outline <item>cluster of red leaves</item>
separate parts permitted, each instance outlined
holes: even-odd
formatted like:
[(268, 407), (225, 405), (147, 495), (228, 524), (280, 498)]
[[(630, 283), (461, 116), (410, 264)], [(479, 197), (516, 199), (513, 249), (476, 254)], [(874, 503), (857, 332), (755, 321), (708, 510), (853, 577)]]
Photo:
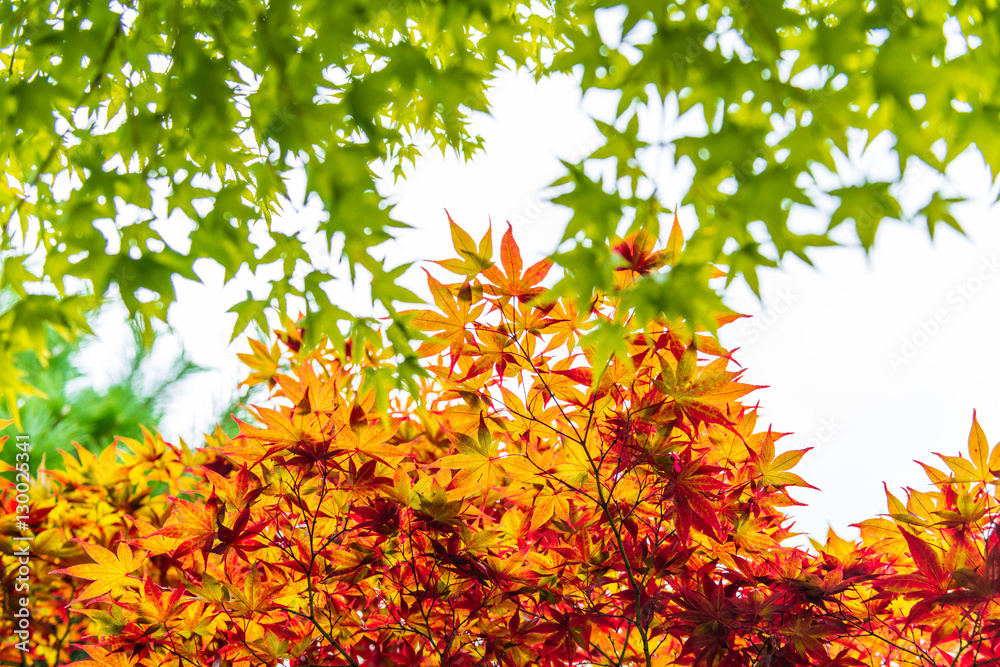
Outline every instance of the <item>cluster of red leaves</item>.
[[(620, 297), (632, 282), (682, 263), (682, 238), (676, 224), (665, 251), (655, 251), (649, 236), (634, 236), (614, 246), (623, 261), (614, 293), (595, 294), (588, 313), (541, 293), (549, 262), (525, 267), (509, 230), (494, 265), (489, 234), (478, 244), (453, 223), (457, 259), (440, 263), (461, 278), (452, 285), (428, 277), (435, 309), (412, 312), (411, 325), (429, 336), (418, 351), (428, 376), (420, 382), (420, 401), (396, 395), (379, 411), (372, 379), (395, 363), (365, 350), (300, 349), (301, 332), (292, 325), (281, 334), (293, 368), (280, 374), (277, 351), (255, 346), (253, 380), (274, 386), (274, 407), (257, 407), (259, 425), (241, 424), (242, 437), (207, 448), (228, 466), (207, 468), (199, 497), (173, 498), (167, 510), (121, 527), (122, 540), (99, 539), (86, 548), (94, 560), (46, 574), (91, 582), (78, 593), (79, 607), (95, 621), (83, 667), (110, 665), (470, 665), (725, 665), (985, 665), (1000, 660), (997, 636), (1000, 538), (994, 527), (1000, 448), (990, 450), (975, 423), (968, 458), (944, 457), (950, 473), (927, 467), (935, 492), (910, 492), (906, 505), (890, 495), (890, 517), (863, 522), (861, 544), (831, 536), (813, 552), (782, 545), (792, 534), (783, 508), (796, 504), (787, 489), (807, 484), (791, 471), (805, 451), (776, 451), (780, 434), (758, 428), (755, 409), (740, 400), (756, 387), (742, 383), (729, 355), (706, 336), (688, 334), (680, 322), (633, 322)], [(627, 354), (600, 355), (590, 332), (597, 317), (619, 324)]]

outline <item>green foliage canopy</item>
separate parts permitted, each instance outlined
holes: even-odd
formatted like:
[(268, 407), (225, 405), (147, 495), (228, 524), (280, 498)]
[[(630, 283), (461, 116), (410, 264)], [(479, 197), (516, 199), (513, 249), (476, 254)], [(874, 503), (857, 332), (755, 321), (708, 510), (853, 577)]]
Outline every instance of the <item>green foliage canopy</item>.
[[(558, 73), (574, 75), (583, 87), (621, 92), (614, 123), (597, 123), (606, 141), (581, 163), (568, 163), (556, 202), (572, 209), (565, 252), (556, 257), (567, 277), (560, 288), (586, 299), (594, 289), (612, 284), (615, 262), (605, 242), (629, 224), (653, 226), (665, 207), (641, 158), (645, 151), (671, 149), (674, 161), (690, 160), (696, 171), (685, 201), (694, 205), (699, 222), (683, 261), (663, 277), (641, 281), (629, 289), (632, 303), (711, 328), (720, 300), (709, 282), (713, 262), (757, 289), (757, 271), (790, 252), (808, 261), (808, 249), (833, 244), (828, 233), (801, 235), (787, 226), (792, 204), (817, 207), (828, 194), (838, 199), (830, 224), (852, 223), (867, 250), (883, 218), (903, 216), (896, 194), (885, 182), (843, 182), (841, 188), (819, 192), (816, 174), (834, 171), (852, 133), (893, 133), (901, 173), (919, 168), (940, 170), (974, 142), (994, 171), (1000, 166), (1000, 34), (994, 3), (948, 0), (653, 2), (357, 0), (120, 0), (16, 0), (0, 4), (0, 221), (3, 226), (3, 285), (19, 293), (20, 301), (0, 318), (0, 390), (8, 397), (28, 390), (13, 368), (13, 355), (31, 348), (44, 355), (44, 322), (71, 338), (85, 329), (87, 308), (116, 284), (134, 318), (164, 318), (174, 296), (173, 277), (195, 278), (194, 261), (208, 257), (224, 267), (227, 281), (240, 269), (280, 262), (288, 276), (296, 265), (308, 267), (303, 289), (277, 280), (266, 298), (236, 304), (236, 334), (294, 294), (310, 303), (305, 335), (378, 339), (372, 320), (358, 319), (331, 303), (322, 285), (333, 278), (328, 267), (311, 264), (300, 237), (270, 229), (271, 219), (289, 199), (288, 171), (304, 169), (307, 197), (317, 197), (326, 212), (318, 230), (352, 267), (372, 274), (372, 298), (390, 313), (389, 338), (402, 353), (411, 334), (394, 304), (417, 299), (396, 281), (406, 267), (386, 267), (369, 252), (401, 227), (377, 191), (374, 165), (400, 174), (419, 157), (414, 138), (423, 133), (468, 159), (483, 143), (466, 125), (471, 112), (487, 110), (487, 83), (498, 70), (525, 67), (539, 78)], [(708, 134), (646, 142), (639, 137), (638, 110), (663, 106), (668, 99), (706, 122)], [(939, 191), (921, 212), (932, 234), (938, 221), (958, 227)], [(587, 160), (612, 161), (614, 176), (594, 179)], [(188, 248), (167, 243), (179, 230), (188, 237)], [(271, 240), (261, 247), (250, 235), (265, 230)], [(751, 234), (751, 224), (762, 221), (767, 234)]]

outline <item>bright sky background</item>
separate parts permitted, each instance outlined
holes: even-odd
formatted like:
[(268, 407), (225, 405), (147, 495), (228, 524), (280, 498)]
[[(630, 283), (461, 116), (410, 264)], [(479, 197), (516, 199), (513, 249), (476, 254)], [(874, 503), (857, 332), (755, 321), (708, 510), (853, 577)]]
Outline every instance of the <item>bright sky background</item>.
[[(952, 455), (965, 448), (974, 407), (991, 443), (1000, 440), (1000, 357), (996, 345), (1000, 311), (1000, 238), (990, 174), (971, 152), (950, 173), (955, 193), (978, 198), (954, 211), (969, 235), (964, 237), (941, 225), (932, 244), (926, 228), (885, 221), (869, 257), (858, 247), (826, 249), (815, 254), (815, 269), (791, 257), (781, 269), (762, 272), (759, 302), (744, 283), (733, 283), (725, 300), (734, 309), (754, 316), (721, 329), (723, 345), (741, 348), (734, 358), (747, 369), (744, 381), (769, 386), (747, 397), (760, 401), (763, 427), (791, 433), (778, 445), (790, 448), (815, 447), (796, 471), (821, 490), (796, 493), (809, 506), (793, 510), (799, 530), (821, 538), (830, 524), (844, 537), (857, 535), (848, 525), (885, 511), (884, 480), (897, 495), (901, 486), (923, 486), (927, 480), (914, 458), (933, 464), (933, 451)], [(391, 263), (452, 256), (445, 209), (478, 239), (492, 219), (495, 245), (510, 220), (527, 262), (554, 251), (568, 214), (546, 202), (542, 189), (561, 173), (558, 158), (577, 160), (597, 147), (598, 133), (585, 112), (601, 114), (608, 100), (581, 99), (576, 85), (566, 80), (535, 82), (525, 75), (502, 78), (490, 96), (494, 113), (475, 122), (486, 139), (486, 152), (468, 165), (430, 150), (406, 182), (384, 184), (397, 202), (393, 216), (414, 226), (386, 251)], [(188, 382), (173, 397), (161, 429), (165, 437), (196, 442), (220, 407), (226, 404), (245, 373), (235, 356), (247, 343), (228, 344), (235, 316), (224, 312), (244, 295), (242, 288), (221, 289), (221, 270), (197, 264), (204, 285), (178, 280), (178, 303), (169, 311), (176, 338), (166, 341), (165, 358), (182, 344), (191, 359), (212, 371)], [(98, 329), (101, 339), (83, 354), (84, 368), (99, 385), (117, 372), (128, 333), (122, 327), (123, 311), (105, 316)], [(668, 155), (658, 185), (668, 208), (683, 197), (690, 177), (672, 170)], [(876, 145), (847, 168), (886, 178), (893, 173)], [(921, 207), (929, 195), (926, 181), (915, 179), (901, 186), (911, 210)], [(688, 236), (696, 225), (692, 208), (680, 208), (680, 221)], [(341, 299), (361, 307), (367, 294), (342, 291)], [(423, 273), (416, 266), (409, 271), (416, 292), (424, 285)], [(857, 246), (846, 228), (841, 240)], [(668, 115), (667, 132), (677, 131)], [(659, 128), (658, 117), (644, 125)], [(304, 220), (316, 211), (307, 206)]]

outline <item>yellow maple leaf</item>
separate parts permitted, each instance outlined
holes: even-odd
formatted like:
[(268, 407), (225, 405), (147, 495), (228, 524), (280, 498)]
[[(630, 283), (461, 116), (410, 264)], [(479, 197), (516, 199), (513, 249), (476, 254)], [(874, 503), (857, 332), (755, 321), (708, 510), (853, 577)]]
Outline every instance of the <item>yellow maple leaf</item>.
[(51, 574), (64, 574), (92, 581), (80, 595), (79, 599), (89, 599), (98, 597), (106, 593), (110, 593), (117, 598), (129, 587), (138, 587), (141, 583), (137, 577), (129, 578), (130, 573), (143, 565), (146, 554), (143, 550), (133, 553), (130, 547), (123, 542), (119, 543), (116, 554), (103, 547), (80, 540), (76, 540), (96, 563), (75, 565), (67, 568), (55, 570)]

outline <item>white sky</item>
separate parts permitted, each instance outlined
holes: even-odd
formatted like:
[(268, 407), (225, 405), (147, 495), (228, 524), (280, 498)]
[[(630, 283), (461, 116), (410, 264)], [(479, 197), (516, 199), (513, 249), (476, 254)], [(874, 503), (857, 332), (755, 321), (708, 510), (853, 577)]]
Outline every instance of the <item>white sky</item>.
[[(857, 535), (848, 525), (885, 511), (883, 480), (897, 495), (900, 487), (927, 483), (914, 458), (933, 464), (933, 452), (952, 454), (964, 450), (974, 407), (991, 443), (1000, 439), (1000, 390), (993, 380), (1000, 370), (1000, 355), (994, 352), (1000, 299), (1000, 231), (988, 200), (992, 182), (979, 157), (970, 153), (953, 171), (955, 191), (980, 199), (954, 210), (969, 236), (965, 238), (940, 224), (933, 244), (924, 227), (885, 221), (870, 258), (857, 247), (815, 251), (815, 270), (790, 256), (781, 269), (761, 272), (761, 302), (741, 283), (733, 283), (725, 300), (734, 309), (757, 317), (726, 326), (720, 333), (724, 346), (741, 348), (734, 358), (748, 369), (743, 381), (770, 386), (747, 397), (761, 401), (762, 428), (772, 423), (776, 431), (793, 432), (780, 443), (789, 448), (815, 446), (796, 471), (823, 492), (803, 491), (796, 496), (810, 505), (794, 510), (799, 531), (822, 537), (830, 524), (843, 536)], [(525, 76), (503, 78), (490, 96), (495, 112), (476, 123), (486, 140), (487, 152), (468, 165), (430, 150), (407, 181), (386, 186), (395, 196), (394, 217), (415, 226), (386, 251), (392, 263), (452, 256), (445, 209), (478, 240), (492, 218), (495, 245), (511, 220), (527, 262), (550, 253), (560, 238), (568, 213), (545, 202), (542, 189), (562, 172), (557, 158), (577, 160), (597, 147), (598, 133), (582, 108), (601, 113), (601, 99), (582, 105), (576, 85), (564, 79), (536, 84)], [(224, 312), (243, 296), (242, 288), (221, 289), (221, 273), (206, 264), (198, 267), (206, 286), (178, 280), (178, 302), (170, 310), (170, 323), (191, 359), (214, 372), (188, 382), (173, 398), (161, 429), (166, 438), (194, 441), (245, 374), (234, 354), (247, 346), (243, 341), (228, 345), (234, 316)], [(114, 374), (124, 337), (121, 313), (104, 318), (99, 329), (102, 341), (87, 351), (85, 369), (98, 381)], [(668, 207), (683, 196), (691, 177), (664, 169), (659, 186)], [(902, 196), (919, 207), (928, 194), (926, 181), (905, 183)], [(680, 209), (681, 224), (689, 236), (696, 224), (691, 207)], [(861, 164), (871, 174), (892, 173), (875, 157)], [(415, 267), (408, 273), (418, 294), (424, 282), (423, 272)], [(353, 304), (364, 304), (364, 289), (342, 297)]]

